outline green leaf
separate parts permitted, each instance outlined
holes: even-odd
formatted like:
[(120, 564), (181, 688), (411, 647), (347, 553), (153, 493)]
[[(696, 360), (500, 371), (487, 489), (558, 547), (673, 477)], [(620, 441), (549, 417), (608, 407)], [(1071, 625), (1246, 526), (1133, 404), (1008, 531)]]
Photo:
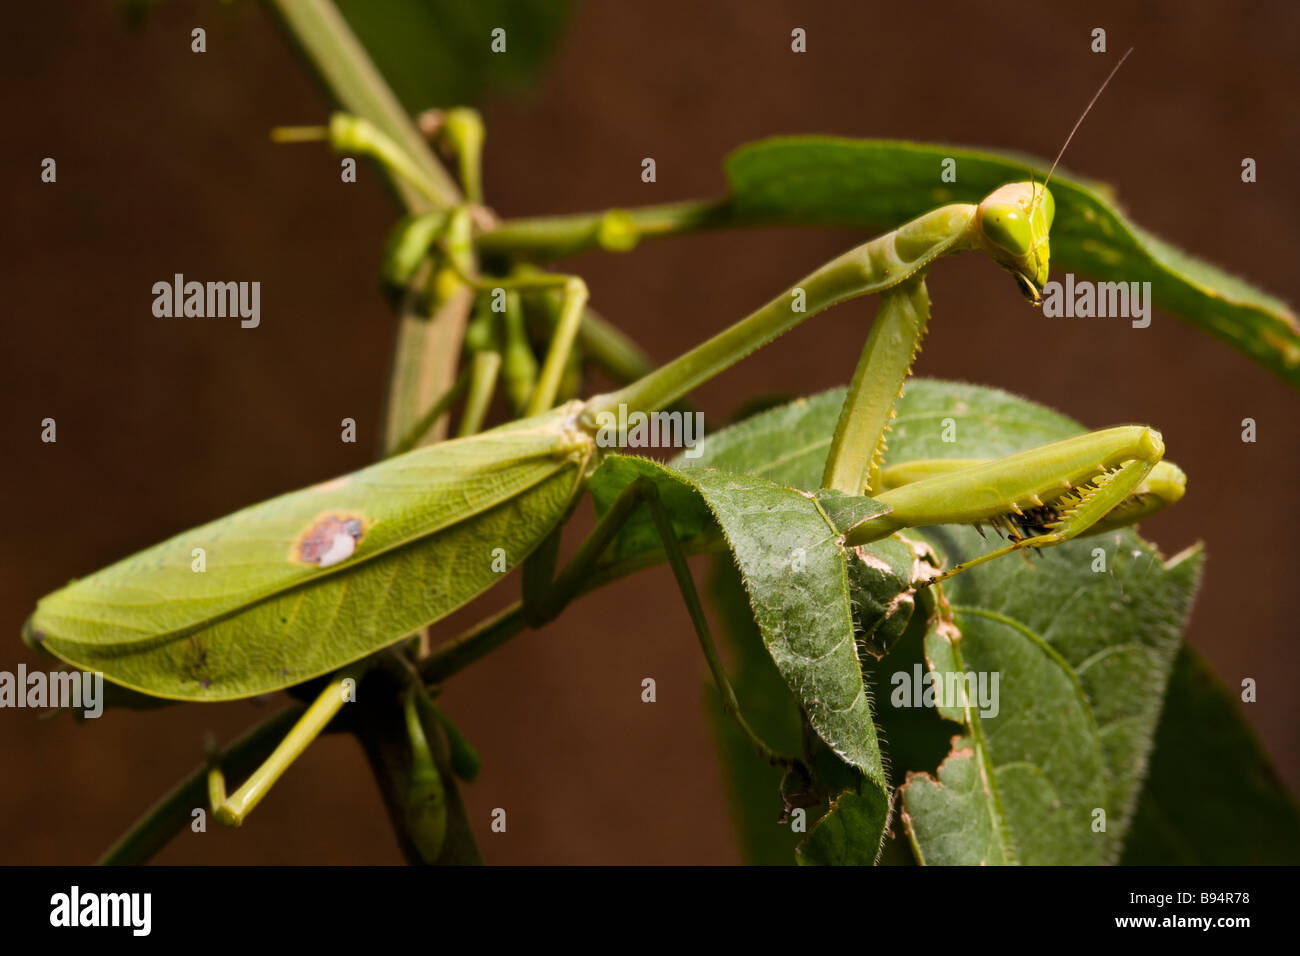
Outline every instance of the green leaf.
[[(654, 480), (679, 536), (690, 541), (717, 520), (739, 569), (759, 636), (782, 679), (798, 700), (809, 725), (842, 762), (858, 772), (836, 775), (830, 805), (797, 850), (801, 863), (871, 864), (878, 855), (889, 814), (888, 789), (856, 647), (842, 531), (886, 509), (870, 499), (833, 493), (808, 494), (759, 479), (709, 468), (674, 469), (643, 459), (612, 455), (607, 458), (589, 482), (599, 515), (607, 511), (622, 490), (641, 476)], [(750, 858), (770, 861), (788, 844), (784, 833), (760, 825), (753, 792), (742, 797), (747, 812), (741, 824), (752, 836)], [(630, 520), (613, 548), (612, 560), (623, 560), (656, 547), (648, 526)], [(784, 740), (791, 736), (783, 708), (766, 699), (763, 726), (776, 726)], [(751, 659), (742, 670), (750, 692), (754, 683), (772, 683), (764, 668)], [(743, 780), (754, 786), (770, 776), (755, 767), (752, 753)], [(733, 738), (726, 746), (735, 750), (740, 746)]]
[(1300, 863), (1300, 813), (1291, 794), (1280, 780), (1228, 688), (1221, 684), (1204, 660), (1185, 647), (1177, 659), (1156, 738), (1155, 752), (1121, 863), (1129, 865), (1293, 865)]
[[(886, 466), (918, 459), (999, 457), (1086, 431), (1081, 425), (1054, 411), (998, 389), (918, 377), (909, 378), (890, 433)], [(731, 470), (797, 488), (817, 488), (846, 390), (840, 387), (759, 413), (739, 423), (709, 435), (696, 446), (696, 459), (674, 459), (673, 467)], [(960, 442), (945, 442), (940, 422), (949, 416), (955, 421)]]
[[(778, 752), (797, 753), (801, 749), (803, 720), (783, 677), (765, 648), (753, 616), (741, 576), (729, 554), (713, 559), (708, 596), (720, 625), (719, 643), (725, 642), (728, 673), (745, 716), (756, 733)], [(724, 781), (733, 810), (732, 819), (746, 865), (790, 865), (802, 836), (777, 818), (782, 805), (779, 796), (784, 770), (758, 758), (736, 723), (717, 704), (717, 694), (709, 680), (708, 709), (725, 768)]]
[[(548, 0), (544, 3), (524, 3), (508, 0), (336, 0), (339, 9), (404, 106), (412, 113), (431, 107), (474, 104), (490, 92), (525, 89), (536, 77), (563, 36), (573, 5), (567, 0)], [(492, 51), (494, 29), (505, 30), (505, 52)]]
[[(803, 136), (767, 139), (741, 147), (725, 163), (730, 190), (728, 216), (743, 222), (774, 222), (853, 227), (876, 231), (890, 229), (939, 205), (954, 202), (977, 202), (1002, 183), (1045, 177), (1047, 165), (1032, 157), (906, 142)], [(1129, 222), (1114, 205), (1109, 188), (1068, 177), (1058, 169), (1050, 186), (1057, 204), (1051, 239), (1053, 272), (1077, 272), (1104, 281), (1150, 281), (1156, 304), (1237, 347), (1293, 385), (1300, 384), (1300, 326), (1287, 304), (1181, 251)], [(955, 159), (960, 173), (955, 183), (941, 183), (936, 176), (945, 157)]]
[[(913, 776), (904, 791), (904, 812), (919, 857), (930, 862), (1115, 862), (1120, 854), (1148, 757), (1164, 690), (1202, 561), (1198, 549), (1166, 562), (1132, 531), (1086, 538), (1046, 551), (1032, 562), (1015, 555), (974, 569), (944, 584), (962, 640), (955, 646), (941, 629), (931, 630), (925, 647), (930, 665), (938, 674), (971, 671), (999, 674), (998, 715), (973, 718), (965, 734), (958, 735), (937, 778)], [(1082, 432), (1082, 427), (1057, 413), (997, 390), (919, 379), (909, 383), (891, 433), (886, 465), (922, 458), (994, 458)], [(712, 436), (700, 445), (697, 467), (727, 467), (796, 487), (817, 486), (844, 391), (837, 390), (760, 414)], [(890, 678), (910, 672), (889, 654), (874, 673), (876, 713), (884, 741), (892, 740), (891, 724), (911, 721), (914, 709), (895, 706)], [(907, 532), (928, 541), (949, 563), (991, 548), (972, 529), (947, 527)], [(946, 417), (956, 419), (958, 442), (942, 441)], [(1107, 573), (1093, 572), (1094, 547), (1106, 551)], [(1093, 810), (1106, 813), (1106, 832), (1093, 833)], [(964, 721), (965, 710), (947, 706), (940, 713)], [(893, 769), (933, 773), (935, 767), (894, 765)]]
[(833, 751), (883, 789), (885, 777), (856, 651), (843, 549), (838, 533), (813, 496), (760, 479), (711, 469), (676, 470), (646, 459), (610, 455), (589, 481), (599, 515), (604, 513), (625, 487), (640, 476), (654, 480), (666, 503), (685, 489), (698, 495), (716, 518), (744, 579), (753, 612), (769, 654), (805, 710), (810, 725)]
[[(474, 437), (427, 447), (328, 482), (267, 501), (179, 535), (44, 597), (26, 627), (29, 638), (71, 665), (103, 672), (107, 679), (148, 695), (188, 700), (223, 700), (269, 692), (334, 670), (398, 640), (455, 609), (500, 580), (501, 573), (522, 561), (566, 513), (575, 494), (592, 439), (573, 434), (566, 423), (575, 405)], [(197, 571), (195, 548), (203, 551), (204, 570)]]
[(988, 768), (981, 751), (974, 747), (967, 736), (954, 740), (953, 749), (938, 767), (937, 777), (924, 773), (909, 776), (904, 792), (907, 800), (903, 818), (916, 856), (926, 863), (977, 863), (983, 865), (1003, 865), (1014, 861), (1009, 836), (988, 790)]
[[(1014, 858), (1023, 863), (1116, 863), (1134, 811), (1170, 671), (1200, 575), (1202, 556), (1198, 547), (1167, 560), (1130, 530), (1076, 540), (1027, 559), (1013, 556), (971, 570), (944, 584), (959, 640), (939, 626), (927, 635), (926, 650), (936, 676), (954, 674), (999, 675), (997, 714), (982, 717), (975, 707), (966, 715), (972, 744), (983, 765), (989, 789), (976, 794), (982, 805), (971, 813), (991, 812), (1007, 830)], [(945, 527), (921, 532), (952, 563), (988, 549), (989, 544), (970, 528)], [(943, 859), (917, 836), (921, 858), (929, 862), (980, 862), (982, 849), (972, 847), (970, 855)], [(962, 453), (980, 449), (973, 457), (986, 457), (981, 440), (968, 425)], [(941, 409), (928, 427), (913, 419), (910, 430), (940, 432)], [(924, 815), (910, 803), (911, 785), (903, 790), (903, 804), (914, 822)], [(1106, 572), (1093, 571), (1099, 550), (1105, 554)]]
[(851, 548), (847, 556), (847, 569), (857, 628), (860, 633), (860, 649), (878, 660), (883, 657), (903, 634), (911, 619), (915, 601), (915, 584), (921, 567), (932, 565), (910, 545), (896, 535), (867, 545)]
[(880, 854), (881, 840), (890, 812), (889, 798), (884, 788), (863, 786), (860, 791), (844, 790), (832, 800), (827, 814), (818, 820), (806, 839), (797, 849), (796, 858), (801, 865), (872, 865)]

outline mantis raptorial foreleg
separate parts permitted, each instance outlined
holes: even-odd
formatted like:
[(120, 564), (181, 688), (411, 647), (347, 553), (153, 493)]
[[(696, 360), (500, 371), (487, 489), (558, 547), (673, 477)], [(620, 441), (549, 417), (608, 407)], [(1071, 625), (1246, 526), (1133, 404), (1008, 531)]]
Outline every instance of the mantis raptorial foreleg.
[(1139, 458), (1128, 462), (1116, 471), (1103, 473), (1096, 478), (1091, 487), (1080, 492), (1071, 505), (1041, 506), (1050, 509), (1055, 518), (1034, 518), (1032, 524), (1041, 529), (1041, 533), (1032, 534), (1033, 528), (1028, 524), (1020, 525), (1027, 533), (1025, 537), (1012, 531), (1010, 543), (993, 551), (949, 568), (940, 576), (939, 580), (1014, 551), (1030, 548), (1042, 548), (1062, 543), (1087, 531), (1124, 501), (1151, 470), (1154, 464), (1151, 460)]
[(884, 470), (881, 478), (888, 489), (874, 497), (892, 510), (853, 529), (847, 543), (860, 544), (879, 539), (907, 527), (962, 523), (979, 526), (985, 523), (1008, 533), (1012, 543), (945, 571), (943, 578), (1013, 551), (1052, 546), (1083, 534), (1128, 525), (1182, 498), (1186, 478), (1177, 466), (1162, 461), (1164, 446), (1158, 431), (1142, 426), (1121, 426), (1075, 437), (993, 461), (915, 462)]
[(894, 414), (893, 408), (919, 349), (929, 316), (929, 300), (924, 280), (918, 279), (883, 293), (881, 307), (876, 316), (851, 383), (832, 442), (822, 485), (849, 494), (875, 493), (881, 490), (880, 475), (889, 423)]
[[(529, 626), (536, 628), (554, 619), (578, 593), (619, 531), (640, 505), (646, 505), (660, 538), (713, 678), (721, 697), (724, 711), (733, 719), (760, 757), (775, 765), (798, 769), (802, 764), (795, 758), (779, 754), (758, 736), (744, 717), (734, 690), (719, 657), (704, 610), (682, 547), (653, 482), (641, 477), (628, 485), (601, 518), (570, 561), (543, 593), (534, 585), (525, 587), (524, 614)], [(553, 565), (556, 536), (541, 548)], [(541, 577), (534, 572), (533, 582)], [(529, 572), (525, 564), (526, 581)]]
[[(1161, 459), (1125, 499), (1106, 516), (1091, 526), (1082, 536), (1098, 534), (1132, 525), (1178, 501), (1185, 492), (1186, 476), (1176, 464)], [(984, 459), (918, 459), (886, 467), (882, 473), (882, 488), (887, 491), (930, 478), (952, 475), (991, 463)]]

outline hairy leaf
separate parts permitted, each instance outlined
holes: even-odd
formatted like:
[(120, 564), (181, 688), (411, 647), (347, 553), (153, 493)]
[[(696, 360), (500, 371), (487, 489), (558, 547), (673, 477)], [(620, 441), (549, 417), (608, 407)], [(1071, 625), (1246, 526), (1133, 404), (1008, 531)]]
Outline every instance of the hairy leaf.
[[(841, 758), (883, 788), (884, 773), (855, 647), (843, 548), (839, 533), (814, 496), (756, 478), (710, 469), (676, 470), (646, 459), (609, 455), (589, 481), (599, 514), (604, 512), (623, 489), (640, 476), (653, 480), (666, 501), (686, 489), (699, 496), (717, 520), (742, 575), (759, 630), (776, 666), (804, 707), (811, 726)], [(867, 503), (878, 514), (884, 507)]]
[[(729, 554), (714, 557), (708, 597), (720, 620), (719, 643), (727, 645), (727, 669), (744, 715), (757, 734), (779, 752), (798, 753), (802, 745), (802, 720), (798, 706), (766, 649), (752, 613), (740, 574)], [(758, 758), (733, 719), (717, 706), (717, 694), (709, 680), (707, 694), (708, 708), (726, 771), (724, 780), (734, 812), (732, 816), (744, 862), (750, 865), (791, 865), (797, 844), (805, 837), (779, 821), (780, 791), (784, 770)]]
[[(940, 714), (970, 725), (950, 724), (954, 741), (937, 778), (912, 778), (905, 789), (903, 809), (918, 856), (926, 862), (1115, 862), (1134, 809), (1166, 682), (1201, 566), (1198, 550), (1166, 562), (1133, 531), (1090, 537), (1047, 551), (1031, 563), (1015, 555), (969, 571), (945, 584), (953, 619), (927, 636), (929, 668), (938, 675), (971, 671), (998, 676), (998, 711), (982, 717), (939, 697)], [(922, 458), (994, 458), (1079, 433), (1084, 429), (1063, 416), (998, 390), (923, 380), (912, 380), (897, 410), (886, 465)], [(700, 466), (726, 467), (798, 487), (816, 487), (844, 393), (837, 390), (771, 410), (714, 435), (701, 444)], [(908, 669), (873, 675), (878, 690), (875, 713), (888, 747), (891, 723), (912, 719), (914, 674)], [(992, 548), (971, 529), (945, 527), (908, 532), (924, 538), (949, 562)], [(944, 418), (956, 418), (958, 442), (943, 442)], [(1096, 547), (1105, 552), (1106, 572), (1094, 571)], [(1105, 813), (1105, 831), (1092, 831), (1097, 809)], [(933, 766), (891, 767), (933, 774)], [(881, 667), (898, 666), (887, 656)]]

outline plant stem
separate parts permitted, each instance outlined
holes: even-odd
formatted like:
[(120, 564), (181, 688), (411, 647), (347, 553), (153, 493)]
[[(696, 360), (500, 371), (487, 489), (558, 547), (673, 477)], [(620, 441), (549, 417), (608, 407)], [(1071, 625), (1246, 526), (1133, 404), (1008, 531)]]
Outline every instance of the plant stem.
[[(447, 389), (454, 380), (464, 330), (473, 301), (472, 291), (463, 285), (437, 304), (431, 317), (421, 309), (423, 296), (413, 289), (406, 292), (400, 316), (387, 401), (384, 454), (389, 454), (414, 427), (419, 418)], [(447, 430), (442, 418), (425, 435), (425, 442), (441, 440)]]
[[(205, 807), (207, 802), (209, 762), (204, 762), (162, 797), (98, 859), (98, 865), (138, 865), (146, 862), (161, 849), (183, 828), (191, 823), (194, 809)], [(240, 776), (250, 773), (273, 751), (278, 743), (303, 714), (302, 706), (291, 706), (252, 728), (226, 748), (217, 758), (230, 773)]]
[(273, 0), (274, 8), (340, 104), (349, 112), (367, 119), (396, 142), (419, 167), (433, 191), (429, 199), (424, 198), (408, 184), (394, 178), (394, 186), (410, 211), (425, 211), (433, 205), (447, 210), (461, 201), (460, 193), (452, 179), (433, 154), (343, 17), (329, 0)]
[[(331, 148), (338, 154), (358, 153), (375, 159), (388, 171), (391, 180), (403, 182), (423, 196), (434, 208), (442, 211), (444, 198), (438, 183), (428, 177), (426, 170), (395, 141), (367, 119), (342, 112), (335, 112), (331, 118), (328, 130), (328, 138)], [(307, 131), (299, 128), (273, 130), (273, 138), (288, 136), (300, 139), (307, 135)]]
[(448, 141), (458, 160), (461, 185), (468, 202), (475, 204), (483, 204), (483, 194), (481, 182), (481, 162), (485, 137), (485, 129), (480, 115), (476, 110), (461, 107), (448, 110), (443, 118), (440, 134)]
[[(451, 210), (463, 199), (453, 180), (431, 150), (340, 13), (329, 0), (271, 0), (274, 10), (340, 105), (349, 112), (369, 121), (399, 146), (421, 172), (427, 196), (397, 176), (389, 176), (408, 211)], [(468, 292), (445, 301), (432, 317), (420, 312), (416, 293), (409, 292), (403, 306), (395, 351), (386, 418), (385, 451), (392, 449), (423, 411), (452, 385), (471, 298)], [(441, 421), (431, 436), (438, 440), (446, 431)]]
[[(362, 708), (357, 733), (379, 788), (401, 851), (409, 864), (420, 865), (425, 863), (407, 828), (405, 795), (409, 779), (409, 750), (403, 730), (402, 713), (397, 696), (386, 696), (387, 706)], [(472, 830), (440, 735), (430, 733), (429, 741), (446, 790), (447, 806), (447, 827), (442, 854), (437, 861), (438, 865), (480, 865), (482, 861), (474, 841)]]

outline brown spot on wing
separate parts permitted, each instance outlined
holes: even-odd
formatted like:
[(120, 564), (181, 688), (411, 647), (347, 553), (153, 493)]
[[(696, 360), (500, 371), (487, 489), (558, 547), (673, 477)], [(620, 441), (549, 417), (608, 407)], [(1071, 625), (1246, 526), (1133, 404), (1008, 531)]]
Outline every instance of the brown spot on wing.
[(326, 567), (339, 563), (354, 553), (365, 534), (365, 521), (361, 515), (342, 512), (319, 515), (296, 540), (292, 553), (292, 559), (305, 563)]

